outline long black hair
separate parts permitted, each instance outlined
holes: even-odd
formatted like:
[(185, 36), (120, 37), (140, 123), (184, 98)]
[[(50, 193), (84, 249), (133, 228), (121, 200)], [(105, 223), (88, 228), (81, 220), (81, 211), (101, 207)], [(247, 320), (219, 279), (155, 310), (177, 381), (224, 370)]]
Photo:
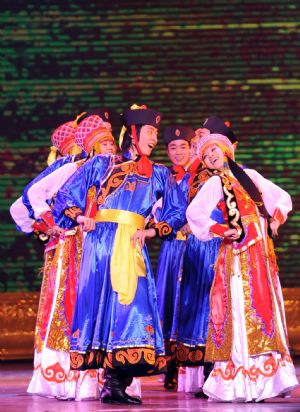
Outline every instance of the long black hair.
[(239, 165), (235, 162), (228, 156), (228, 164), (233, 174), (243, 187), (255, 203), (258, 208), (261, 215), (269, 220), (270, 216), (266, 209), (263, 201), (262, 196), (257, 187), (251, 179)]
[[(128, 152), (133, 142), (132, 141), (131, 127), (129, 125), (126, 129), (126, 131), (123, 137), (123, 140), (121, 146), (121, 151), (124, 152)], [(136, 132), (138, 140), (139, 140), (140, 132), (143, 125), (136, 125)]]

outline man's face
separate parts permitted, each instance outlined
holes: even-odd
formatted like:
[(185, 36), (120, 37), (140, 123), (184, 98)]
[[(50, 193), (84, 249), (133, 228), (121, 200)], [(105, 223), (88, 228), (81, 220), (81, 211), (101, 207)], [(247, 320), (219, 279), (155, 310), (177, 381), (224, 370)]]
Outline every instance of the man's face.
[(168, 145), (168, 156), (173, 165), (185, 167), (189, 162), (190, 158), (190, 146), (188, 142), (185, 140), (179, 139), (177, 140), (171, 141)]
[(152, 126), (148, 125), (145, 125), (141, 127), (141, 128), (139, 136), (139, 146), (142, 154), (147, 155), (145, 156), (150, 156), (152, 151), (157, 144), (158, 140), (157, 139), (158, 129)]

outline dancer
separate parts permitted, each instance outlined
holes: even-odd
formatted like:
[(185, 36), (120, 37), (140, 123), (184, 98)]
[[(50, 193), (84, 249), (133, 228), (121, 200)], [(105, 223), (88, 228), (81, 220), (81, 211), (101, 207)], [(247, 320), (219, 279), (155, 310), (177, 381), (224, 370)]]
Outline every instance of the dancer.
[[(105, 371), (105, 383), (100, 397), (103, 403), (141, 404), (141, 399), (127, 395), (125, 390), (134, 376), (140, 376), (164, 372), (166, 364), (162, 334), (158, 315), (154, 279), (144, 239), (157, 235), (166, 236), (183, 225), (186, 203), (173, 178), (165, 166), (153, 163), (148, 158), (157, 143), (157, 133), (161, 115), (157, 111), (144, 107), (126, 110), (122, 116), (125, 133), (121, 142), (123, 162), (119, 163), (114, 156), (97, 156), (77, 171), (58, 193), (54, 210), (59, 224), (69, 228), (79, 224), (88, 232), (84, 244), (77, 299), (72, 329), (71, 344), (71, 365), (73, 369), (80, 370), (103, 367)], [(95, 186), (97, 193), (97, 210), (96, 219), (84, 217), (85, 199), (90, 186)], [(154, 204), (160, 197), (164, 197), (160, 221), (151, 228), (144, 229), (145, 218), (149, 215)]]
[[(214, 281), (211, 289), (209, 328), (205, 357), (207, 361), (215, 362), (214, 368), (202, 389), (209, 397), (219, 401), (227, 401), (258, 402), (264, 399), (287, 393), (298, 384), (287, 344), (287, 333), (282, 296), (273, 242), (268, 233), (268, 225), (273, 237), (277, 235), (279, 226), (285, 221), (292, 206), (290, 195), (252, 169), (242, 169), (234, 162), (234, 147), (228, 138), (219, 134), (212, 134), (202, 138), (200, 142), (200, 156), (211, 176), (205, 183), (187, 209), (187, 217), (192, 231), (200, 240), (209, 241), (217, 235), (222, 241), (215, 267)], [(222, 211), (226, 224), (219, 224), (210, 213), (217, 207)]]
[[(177, 336), (180, 287), (182, 272), (182, 262), (185, 249), (186, 236), (179, 230), (173, 237), (166, 238), (162, 243), (158, 263), (156, 278), (156, 286), (158, 301), (158, 309), (163, 331), (166, 353), (171, 358), (165, 378), (163, 386), (167, 389), (177, 389), (177, 381), (178, 369), (176, 365), (175, 352)], [(187, 199), (189, 175), (186, 170), (190, 160), (190, 141), (195, 135), (194, 130), (189, 127), (180, 125), (168, 126), (164, 131), (163, 138), (164, 142), (167, 147), (168, 156), (172, 164), (171, 171), (175, 178), (178, 185)], [(156, 219), (160, 209), (157, 207), (155, 215)]]
[[(98, 381), (100, 377), (97, 371), (75, 372), (70, 370), (69, 344), (71, 325), (75, 305), (79, 266), (80, 268), (83, 234), (79, 227), (69, 230), (61, 231), (59, 241), (50, 270), (50, 281), (47, 285), (47, 295), (44, 299), (43, 311), (41, 315), (45, 331), (44, 345), (39, 359), (39, 363), (35, 365), (34, 373), (28, 388), (29, 393), (55, 397), (61, 399), (99, 399)], [(92, 158), (96, 153), (104, 154), (115, 154), (116, 148), (109, 121), (108, 111), (99, 109), (82, 115), (77, 121), (78, 126), (75, 133), (75, 143)], [(49, 203), (66, 180), (80, 167), (84, 164), (86, 160), (66, 164), (31, 186), (28, 192), (29, 201), (37, 218), (47, 215), (49, 224), (55, 225)], [(88, 194), (86, 214), (91, 214), (95, 208), (94, 204), (93, 192)]]
[(70, 121), (59, 126), (53, 133), (51, 137), (51, 141), (64, 156), (48, 167), (27, 185), (21, 197), (11, 206), (10, 211), (13, 218), (17, 224), (17, 228), (27, 234), (35, 233), (38, 237), (45, 245), (44, 255), (43, 276), (35, 333), (34, 346), (34, 364), (39, 366), (41, 359), (41, 353), (43, 348), (46, 331), (47, 317), (49, 314), (44, 308), (45, 301), (50, 294), (51, 288), (51, 283), (49, 275), (55, 252), (58, 243), (58, 239), (57, 235), (62, 231), (55, 225), (49, 226), (47, 218), (43, 219), (36, 219), (31, 205), (28, 198), (28, 190), (36, 183), (65, 164), (75, 160), (76, 156), (71, 154), (74, 150), (77, 154), (81, 149), (75, 144), (75, 137), (76, 123)]
[(78, 160), (85, 157), (85, 155), (75, 143), (75, 138), (76, 122), (70, 121), (56, 128), (51, 137), (51, 141), (55, 150), (59, 157), (30, 182), (26, 186), (21, 197), (20, 197), (10, 206), (10, 213), (14, 221), (15, 221), (17, 230), (21, 231), (27, 235), (35, 234), (43, 243), (47, 243), (50, 237), (46, 234), (51, 230), (43, 220), (35, 220), (34, 213), (28, 198), (28, 191), (32, 185), (56, 170), (65, 164)]
[[(208, 398), (202, 390), (203, 383), (208, 377), (213, 365), (208, 362), (204, 362), (205, 347), (207, 337), (209, 310), (209, 300), (210, 290), (214, 274), (214, 265), (219, 250), (220, 242), (218, 238), (212, 239), (208, 242), (202, 242), (193, 235), (188, 227), (189, 233), (186, 245), (186, 249), (183, 261), (183, 272), (181, 290), (181, 300), (178, 331), (178, 336), (177, 359), (180, 365), (186, 366), (184, 380), (185, 388), (194, 393), (196, 397)], [(195, 172), (190, 174), (189, 185), (188, 202), (190, 203), (199, 191), (209, 176), (206, 170), (202, 168), (202, 163), (199, 158), (193, 163), (199, 166)], [(215, 130), (222, 130), (236, 145), (237, 139), (233, 131), (224, 124), (223, 120), (215, 116), (210, 116), (205, 123), (206, 128), (201, 128), (197, 130), (198, 137), (206, 135)], [(212, 217), (220, 223), (224, 222), (222, 214), (217, 208), (212, 213)], [(197, 148), (197, 153), (199, 156), (199, 148)]]

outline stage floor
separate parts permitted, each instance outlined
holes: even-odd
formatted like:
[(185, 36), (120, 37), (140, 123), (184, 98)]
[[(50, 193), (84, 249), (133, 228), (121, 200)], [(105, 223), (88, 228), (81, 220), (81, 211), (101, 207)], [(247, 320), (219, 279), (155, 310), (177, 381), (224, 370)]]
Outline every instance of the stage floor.
[[(106, 411), (123, 412), (133, 410), (137, 411), (160, 412), (166, 411), (221, 412), (234, 412), (238, 411), (249, 412), (300, 412), (300, 387), (294, 390), (291, 398), (285, 399), (278, 399), (268, 400), (263, 403), (256, 404), (254, 403), (243, 404), (221, 403), (210, 402), (206, 400), (197, 399), (191, 394), (187, 394), (172, 392), (164, 390), (162, 383), (158, 381), (158, 377), (142, 378), (142, 393), (143, 405), (130, 407), (119, 405), (104, 405), (97, 401), (87, 401), (83, 402), (67, 401), (59, 401), (55, 399), (49, 399), (37, 396), (28, 395), (26, 391), (32, 372), (32, 362), (4, 362), (0, 364), (0, 412), (87, 412)], [(300, 382), (300, 359), (296, 359), (295, 363), (296, 365), (298, 379)]]

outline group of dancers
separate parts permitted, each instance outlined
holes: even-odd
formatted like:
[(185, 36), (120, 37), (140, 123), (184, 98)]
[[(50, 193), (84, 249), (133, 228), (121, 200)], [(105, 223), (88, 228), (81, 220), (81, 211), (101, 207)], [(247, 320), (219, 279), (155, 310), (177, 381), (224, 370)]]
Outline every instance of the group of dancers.
[[(163, 375), (165, 389), (192, 392), (197, 397), (226, 402), (258, 402), (277, 396), (287, 396), (298, 384), (289, 349), (283, 301), (272, 237), (276, 236), (292, 207), (290, 195), (254, 170), (243, 167), (235, 162), (238, 139), (227, 123), (215, 116), (210, 116), (197, 130), (178, 124), (168, 126), (163, 132), (163, 138), (172, 167), (168, 168), (148, 159), (158, 141), (158, 131), (162, 114), (153, 109), (135, 105), (121, 113), (122, 128), (118, 148), (113, 137), (109, 111), (102, 109), (82, 113), (73, 120), (59, 126), (50, 138), (55, 149), (49, 166), (26, 186), (22, 195), (11, 205), (10, 212), (19, 230), (29, 235), (34, 234), (45, 243), (43, 275), (35, 333), (34, 372), (28, 388), (29, 393), (61, 399), (100, 399), (104, 403), (139, 405), (142, 401), (140, 376)], [(156, 236), (162, 239), (157, 271), (154, 276), (145, 241)]]

